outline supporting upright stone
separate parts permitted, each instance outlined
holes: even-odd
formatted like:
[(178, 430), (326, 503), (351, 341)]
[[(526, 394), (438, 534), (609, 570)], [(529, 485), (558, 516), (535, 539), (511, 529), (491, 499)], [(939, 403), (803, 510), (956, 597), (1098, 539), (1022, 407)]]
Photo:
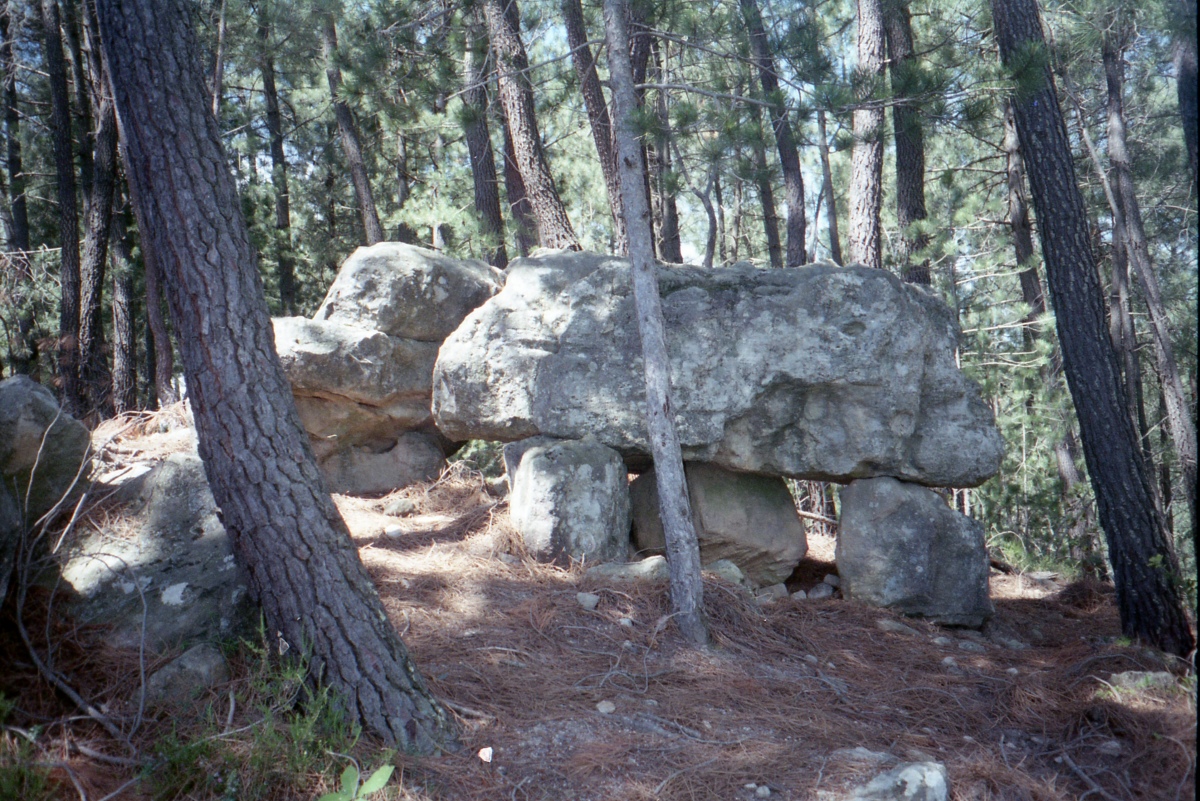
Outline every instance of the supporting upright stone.
[(995, 613), (988, 595), (989, 566), (983, 530), (975, 521), (948, 507), (942, 498), (930, 490), (890, 478), (858, 479), (841, 491), (841, 512), (836, 557), (843, 595), (877, 606), (892, 608), (910, 616), (927, 618), (947, 625), (979, 627)]

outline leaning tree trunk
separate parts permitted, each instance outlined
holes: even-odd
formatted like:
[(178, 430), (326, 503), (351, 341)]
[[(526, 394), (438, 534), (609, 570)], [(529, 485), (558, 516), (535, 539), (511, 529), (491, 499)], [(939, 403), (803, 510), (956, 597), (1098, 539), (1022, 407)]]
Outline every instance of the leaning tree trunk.
[(482, 0), (492, 50), (496, 58), (499, 92), (512, 141), (514, 158), (521, 177), (538, 234), (539, 243), (545, 247), (578, 250), (579, 244), (553, 180), (537, 126), (533, 92), (527, 55), (519, 33), (520, 16), (515, 0)]
[(515, 237), (518, 253), (525, 258), (537, 245), (536, 227), (527, 193), (518, 166), (512, 134), (506, 117), (502, 117), (502, 123), (504, 144), (505, 182), (505, 190), (510, 212), (516, 228)]
[(819, 148), (822, 166), (823, 178), (826, 201), (826, 209), (831, 257), (836, 264), (840, 265), (844, 263), (842, 254), (838, 224), (838, 215), (835, 191), (832, 180), (828, 142), (826, 130), (826, 111), (822, 109), (817, 112), (819, 139)]
[(857, 56), (860, 85), (857, 100), (861, 105), (853, 111), (853, 131), (852, 170), (850, 191), (849, 238), (851, 260), (873, 268), (882, 268), (882, 236), (881, 225), (884, 110), (875, 100), (874, 95), (884, 71), (885, 40), (882, 16), (881, 0), (858, 0)]
[(1108, 97), (1108, 149), (1118, 201), (1123, 209), (1129, 257), (1149, 312), (1156, 367), (1161, 380), (1163, 401), (1166, 407), (1167, 423), (1179, 462), (1190, 519), (1196, 521), (1197, 444), (1196, 430), (1176, 363), (1167, 314), (1156, 272), (1151, 256), (1135, 187), (1128, 148), (1123, 108), (1124, 65), (1122, 49), (1110, 33), (1105, 36), (1102, 51)]
[(783, 175), (787, 213), (787, 236), (786, 265), (790, 267), (799, 266), (806, 262), (806, 217), (804, 187), (799, 156), (788, 117), (787, 107), (781, 89), (757, 0), (740, 0), (742, 15), (748, 29), (753, 64), (758, 71), (765, 99), (770, 105), (770, 115)]
[(42, 0), (41, 9), (45, 56), (45, 69), (49, 80), (51, 113), (51, 146), (56, 174), (60, 251), (60, 320), (58, 346), (58, 373), (63, 403), (67, 410), (77, 415), (85, 411), (78, 376), (78, 350), (80, 330), (80, 308), (81, 276), (78, 225), (78, 203), (72, 147), (71, 116), (59, 12), (57, 0)]
[[(276, 264), (276, 274), (281, 308), (284, 315), (295, 315), (297, 311), (295, 265), (291, 236), (290, 197), (282, 118), (275, 76), (275, 67), (270, 38), (270, 26), (265, 8), (259, 8), (258, 34), (262, 51), (260, 69), (262, 78), (266, 120), (272, 165), (272, 180), (275, 204), (274, 245)], [(221, 12), (223, 26), (225, 6), (223, 1)], [(214, 88), (220, 78), (214, 77)], [(214, 99), (214, 116), (217, 105)]]
[(670, 393), (670, 368), (649, 223), (650, 211), (643, 190), (645, 169), (634, 116), (637, 106), (629, 53), (624, 0), (605, 0), (604, 9), (610, 78), (612, 84), (622, 199), (628, 233), (634, 297), (642, 346), (646, 388), (647, 426), (654, 463), (669, 566), (672, 609), (676, 624), (686, 639), (698, 646), (707, 642), (707, 630), (703, 614), (703, 595), (698, 544), (693, 524)]
[(614, 251), (619, 254), (626, 254), (627, 247), (620, 193), (620, 187), (611, 120), (596, 68), (596, 59), (587, 43), (588, 39), (580, 0), (561, 0), (561, 10), (566, 27), (568, 43), (572, 51), (573, 63), (584, 101), (592, 136), (596, 147), (605, 181), (614, 225)]
[[(1069, 139), (1048, 65), (1040, 67), (1039, 85), (1013, 98), (1020, 147), (1032, 166), (1029, 177), (1066, 374), (1079, 421), (1086, 460), (1108, 544), (1123, 632), (1183, 657), (1192, 650), (1194, 641), (1180, 595), (1178, 566), (1161, 516), (1155, 506), (1147, 469), (1139, 451), (1137, 434), (1126, 412), (1117, 358), (1106, 330), (1102, 293), (1090, 241), (1086, 207), (1076, 181)], [(1027, 64), (1024, 53), (1045, 47), (1036, 0), (992, 0), (993, 18), (1002, 61), (1010, 69)]]
[(464, 88), (462, 97), (465, 109), (464, 128), (472, 171), (475, 207), (486, 242), (485, 248), (488, 264), (504, 270), (508, 262), (504, 239), (504, 229), (500, 206), (498, 183), (491, 137), (488, 124), (488, 101), (484, 71), (480, 66), (486, 61), (487, 45), (479, 30), (478, 19), (476, 16), (467, 27), (463, 69)]
[(924, 182), (925, 158), (923, 127), (919, 107), (910, 98), (917, 68), (910, 14), (906, 0), (883, 0), (885, 35), (894, 101), (892, 108), (895, 146), (896, 198), (897, 223), (900, 233), (898, 254), (905, 281), (930, 286), (931, 280), (929, 259), (924, 252), (929, 244), (929, 236), (921, 227), (927, 217)]
[(453, 743), (452, 722), (430, 693), (392, 625), (316, 465), (275, 349), (269, 314), (234, 182), (225, 160), (219, 127), (208, 104), (188, 7), (180, 0), (97, 0), (103, 39), (122, 127), (122, 139), (142, 229), (163, 266), (175, 321), (181, 332), (181, 349), (205, 472), (237, 557), (273, 631), (310, 659), (311, 675), (334, 689), (350, 718), (387, 741), (414, 753), (434, 753)]
[(114, 410), (118, 415), (137, 409), (137, 371), (136, 326), (133, 258), (127, 232), (127, 210), (123, 200), (114, 214), (111, 248), (113, 351), (112, 386), (112, 398)]
[(326, 64), (326, 75), (345, 156), (349, 167), (363, 226), (365, 244), (372, 245), (384, 240), (384, 235), (379, 218), (366, 167), (357, 126), (352, 111), (342, 95), (342, 75), (338, 60), (338, 44), (335, 22), (332, 14), (323, 14), (321, 21), (321, 33), (323, 53)]

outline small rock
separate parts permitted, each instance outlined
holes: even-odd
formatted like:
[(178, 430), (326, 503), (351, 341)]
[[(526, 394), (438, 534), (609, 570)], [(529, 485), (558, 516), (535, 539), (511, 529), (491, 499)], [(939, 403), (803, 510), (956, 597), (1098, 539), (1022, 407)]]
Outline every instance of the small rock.
[(804, 590), (798, 590), (790, 595), (792, 599), (798, 601), (806, 600), (808, 596)]
[(756, 595), (756, 601), (760, 604), (768, 604), (789, 596), (786, 585), (779, 583), (761, 589)]
[(516, 565), (521, 563), (521, 560), (515, 555), (507, 553), (501, 553), (498, 558), (507, 565)]
[(1036, 641), (1041, 641), (1045, 639), (1045, 634), (1038, 628), (1034, 627), (1029, 630), (1029, 634), (1030, 638)]
[(1173, 674), (1165, 671), (1128, 671), (1120, 673), (1114, 673), (1108, 681), (1115, 687), (1128, 690), (1153, 689), (1169, 689), (1175, 686), (1176, 680)]
[(756, 790), (758, 786), (756, 783), (751, 782), (744, 785), (744, 789), (752, 791)]
[(401, 526), (393, 524), (385, 527), (383, 531), (383, 536), (393, 539), (397, 539), (403, 537), (405, 533), (405, 529)]
[(509, 494), (510, 490), (509, 482), (507, 476), (501, 476), (497, 477), (486, 479), (486, 491), (494, 497), (503, 498)]
[(1017, 676), (1020, 672), (1018, 668), (1013, 667), (1006, 669), (1006, 673), (1011, 676)]
[(758, 798), (767, 798), (771, 796), (771, 791), (769, 787), (765, 785), (759, 785), (755, 791), (755, 796)]
[(577, 601), (581, 607), (588, 611), (594, 611), (598, 605), (600, 597), (594, 594), (585, 592), (579, 592), (576, 596)]
[(884, 631), (900, 634), (913, 635), (919, 635), (916, 630), (900, 622), (886, 618), (881, 618), (876, 621), (877, 627)]
[(866, 784), (855, 788), (848, 797), (848, 801), (945, 801), (948, 796), (948, 785), (946, 769), (940, 762), (921, 762), (919, 763), (904, 763), (891, 770), (877, 776)]
[(1121, 743), (1114, 739), (1110, 739), (1101, 743), (1095, 750), (1107, 756), (1119, 756), (1123, 750)]
[(604, 715), (612, 714), (616, 709), (615, 703), (610, 700), (603, 700), (596, 705), (597, 711)]
[(806, 654), (803, 658), (807, 662), (811, 664), (819, 664), (819, 659), (814, 655), (810, 654)]
[(666, 580), (669, 576), (667, 563), (665, 557), (660, 555), (654, 555), (638, 562), (626, 563), (614, 562), (598, 564), (586, 570), (585, 576), (598, 577), (626, 581), (653, 581)]
[(827, 584), (832, 587), (836, 588), (840, 588), (840, 577), (835, 574), (826, 574), (823, 579), (823, 583)]
[(817, 585), (807, 592), (809, 600), (822, 600), (832, 598), (834, 593), (834, 587), (823, 582)]
[(958, 648), (961, 650), (973, 653), (986, 653), (987, 647), (979, 643), (968, 640), (963, 640), (958, 642)]
[(735, 563), (728, 559), (719, 559), (704, 567), (704, 570), (712, 573), (729, 582), (743, 587), (747, 582), (744, 574), (740, 568)]
[(933, 644), (944, 647), (953, 645), (954, 641), (950, 638), (943, 636), (938, 636), (933, 639)]
[(220, 650), (210, 644), (200, 644), (192, 648), (151, 675), (146, 684), (146, 701), (152, 705), (179, 706), (187, 704), (203, 691), (229, 679), (228, 665)]
[(618, 620), (618, 624), (623, 627), (629, 628), (633, 627), (634, 623), (632, 619), (627, 617), (623, 617)]
[(956, 659), (952, 656), (947, 656), (941, 660), (941, 664), (947, 667), (957, 667), (957, 663)]
[(392, 516), (402, 516), (410, 514), (417, 508), (415, 502), (407, 498), (398, 498), (386, 506), (384, 510), (385, 514)]
[(1003, 637), (998, 637), (997, 642), (1004, 647), (1010, 650), (1026, 650), (1029, 646), (1025, 643), (1015, 638)]

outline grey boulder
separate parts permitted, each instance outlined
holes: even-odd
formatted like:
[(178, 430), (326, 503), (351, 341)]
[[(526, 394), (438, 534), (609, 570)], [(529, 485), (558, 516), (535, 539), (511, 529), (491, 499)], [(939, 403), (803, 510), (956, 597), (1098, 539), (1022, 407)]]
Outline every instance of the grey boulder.
[(436, 478), (445, 464), (445, 454), (441, 443), (435, 435), (421, 431), (409, 431), (399, 435), (390, 447), (385, 444), (379, 451), (365, 445), (335, 450), (317, 461), (332, 491), (349, 494), (372, 494), (385, 493), (397, 488)]
[[(733, 472), (709, 464), (686, 463), (685, 470), (702, 564), (728, 560), (735, 564), (751, 584), (766, 586), (784, 582), (807, 552), (806, 533), (791, 495), (783, 479)], [(631, 484), (636, 547), (642, 552), (662, 552), (666, 546), (660, 515), (655, 474), (651, 469)]]
[(867, 783), (853, 789), (843, 801), (945, 801), (948, 797), (948, 780), (945, 766), (936, 762), (912, 762), (901, 764), (890, 770), (880, 774)]
[(146, 684), (146, 702), (153, 706), (182, 707), (193, 701), (204, 691), (229, 680), (230, 674), (228, 664), (220, 650), (211, 644), (201, 642), (150, 675)]
[[(787, 269), (658, 267), (678, 430), (685, 458), (747, 472), (840, 481), (887, 474), (934, 486), (974, 486), (997, 472), (1004, 448), (990, 411), (953, 362), (957, 330), (950, 311), (934, 297), (884, 271), (854, 266), (813, 265)], [(650, 451), (644, 424), (644, 379), (627, 260), (592, 254), (548, 251), (511, 263), (503, 290), (469, 315), (442, 346), (434, 373), (433, 410), (439, 428), (452, 439), (518, 440), (541, 434), (572, 439), (589, 434), (621, 452), (633, 466), (648, 465)]]
[(592, 440), (555, 442), (530, 448), (523, 454), (513, 479), (509, 505), (512, 523), (521, 535), (528, 550), (540, 559), (602, 561), (625, 558), (629, 553), (630, 503), (626, 468), (618, 453)]
[(481, 261), (454, 259), (424, 248), (393, 241), (359, 248), (345, 261), (313, 318), (376, 330), (393, 337), (440, 343), (473, 310), (498, 291), (505, 275)]
[(940, 496), (928, 489), (889, 478), (855, 481), (841, 491), (841, 511), (836, 550), (836, 561), (844, 595), (876, 606), (891, 608), (910, 616), (927, 618), (943, 624), (979, 628), (994, 612), (988, 593), (989, 566), (983, 530), (978, 523), (949, 507)]

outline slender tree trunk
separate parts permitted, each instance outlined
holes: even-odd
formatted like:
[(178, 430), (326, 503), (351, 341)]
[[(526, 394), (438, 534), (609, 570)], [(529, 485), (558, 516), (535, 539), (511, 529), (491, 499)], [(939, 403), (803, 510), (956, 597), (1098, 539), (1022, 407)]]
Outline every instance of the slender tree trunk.
[(758, 105), (751, 105), (753, 133), (752, 145), (755, 162), (755, 181), (763, 211), (763, 223), (770, 265), (774, 268), (784, 267), (782, 245), (780, 237), (776, 208), (771, 179), (771, 173), (766, 156), (760, 112)]
[[(682, 263), (680, 223), (673, 182), (672, 167), (672, 141), (667, 92), (661, 89), (656, 92), (655, 112), (658, 118), (658, 124), (654, 152), (657, 158), (657, 169), (654, 176), (661, 224), (659, 231), (660, 243), (659, 256), (662, 261), (675, 264)], [(659, 83), (668, 83), (664, 71), (664, 61), (658, 41), (654, 40), (652, 44), (652, 56), (654, 71)]]
[(622, 197), (628, 235), (634, 296), (642, 345), (646, 387), (647, 423), (655, 469), (669, 568), (673, 617), (685, 639), (699, 646), (707, 642), (698, 544), (693, 524), (671, 399), (669, 362), (649, 224), (650, 212), (644, 196), (644, 165), (634, 115), (637, 105), (629, 53), (624, 0), (605, 0), (604, 7), (610, 77), (612, 83)]
[(365, 244), (372, 245), (384, 240), (384, 234), (381, 226), (364, 159), (358, 129), (352, 111), (342, 95), (342, 75), (338, 60), (338, 44), (334, 17), (330, 14), (323, 14), (321, 22), (321, 32), (323, 53), (326, 64), (326, 75), (345, 156), (349, 167), (363, 226)]
[(488, 28), (490, 44), (496, 58), (499, 92), (511, 136), (514, 156), (537, 229), (539, 242), (543, 247), (579, 250), (579, 244), (553, 180), (537, 126), (532, 86), (528, 71), (528, 59), (520, 35), (520, 16), (515, 0), (482, 0)]
[[(866, 105), (853, 111), (853, 137), (849, 232), (850, 260), (877, 269), (882, 269), (882, 237), (881, 226), (884, 110), (881, 105)], [(857, 99), (859, 103), (871, 104), (884, 69), (885, 39), (882, 15), (881, 0), (858, 0), (857, 70), (861, 83)]]
[(1167, 314), (1156, 272), (1150, 253), (1132, 173), (1123, 109), (1124, 65), (1122, 47), (1111, 31), (1104, 38), (1102, 50), (1108, 96), (1108, 149), (1118, 203), (1122, 206), (1129, 256), (1149, 312), (1156, 367), (1161, 380), (1167, 423), (1179, 462), (1190, 519), (1194, 521), (1196, 512), (1197, 452), (1196, 428), (1185, 396), (1174, 353)]
[(474, 189), (474, 202), (486, 243), (487, 262), (500, 269), (504, 269), (508, 263), (500, 205), (498, 183), (491, 137), (488, 125), (488, 98), (482, 66), (486, 59), (487, 45), (479, 29), (478, 18), (474, 17), (466, 29), (466, 41), (463, 76), (465, 86), (462, 97), (465, 108), (464, 128), (471, 164)]
[(1008, 194), (1008, 217), (1013, 239), (1023, 299), (1031, 309), (1026, 318), (1027, 327), (1036, 335), (1035, 321), (1046, 312), (1045, 300), (1035, 261), (1029, 209), (1025, 185), (1025, 168), (1016, 127), (1015, 114), (1012, 100), (1007, 100), (1005, 106), (1003, 146), (1005, 150)]
[(713, 178), (713, 189), (717, 222), (718, 252), (721, 265), (728, 264), (728, 255), (727, 234), (722, 186), (718, 165), (714, 165)]
[(1174, 49), (1174, 66), (1177, 84), (1177, 95), (1185, 142), (1190, 168), (1189, 179), (1194, 189), (1197, 179), (1198, 155), (1198, 132), (1200, 109), (1198, 105), (1197, 6), (1196, 0), (1177, 0), (1176, 7), (1177, 18), (1176, 23), (1177, 28)]
[(235, 186), (221, 146), (220, 130), (208, 104), (187, 8), (181, 0), (97, 0), (103, 38), (122, 126), (122, 140), (144, 236), (151, 239), (165, 271), (174, 319), (182, 332), (181, 348), (202, 460), (235, 554), (272, 630), (308, 658), (313, 678), (331, 686), (352, 721), (409, 752), (429, 754), (453, 745), (452, 722), (429, 692), (386, 613), (316, 465), (275, 350), (269, 314)]
[[(266, 112), (266, 119), (272, 165), (272, 179), (275, 203), (274, 245), (276, 262), (276, 273), (282, 312), (291, 317), (297, 313), (295, 274), (295, 260), (292, 248), (288, 167), (284, 145), (283, 123), (275, 77), (275, 68), (270, 39), (270, 24), (264, 8), (259, 9), (258, 35), (262, 49), (260, 68)], [(225, 4), (222, 0), (222, 25), (224, 20)]]
[[(211, 109), (214, 117), (220, 120), (220, 106), (223, 93), (223, 81), (225, 61), (226, 35), (227, 29), (226, 20), (227, 0), (221, 0), (219, 9), (217, 47), (214, 62), (211, 90)], [(260, 8), (258, 13), (263, 14), (264, 10)]]
[(917, 67), (908, 0), (883, 0), (885, 33), (893, 95), (896, 101), (892, 107), (895, 147), (897, 220), (900, 231), (899, 254), (904, 279), (911, 283), (930, 285), (929, 259), (924, 253), (930, 239), (921, 227), (927, 217), (924, 184), (925, 160), (923, 128), (919, 107), (909, 99)]
[(403, 132), (397, 132), (396, 160), (397, 194), (396, 202), (398, 210), (403, 208), (410, 196), (410, 190), (407, 147), (407, 139)]
[(803, 179), (798, 152), (789, 121), (784, 93), (781, 89), (757, 0), (739, 0), (743, 18), (748, 28), (753, 63), (758, 71), (765, 99), (770, 104), (770, 115), (783, 175), (787, 213), (787, 267), (800, 266), (806, 262), (806, 216)]
[[(1029, 174), (1066, 374), (1080, 424), (1086, 460), (1108, 544), (1124, 634), (1185, 657), (1193, 648), (1193, 639), (1179, 592), (1178, 566), (1161, 517), (1155, 505), (1147, 469), (1139, 451), (1137, 434), (1126, 413), (1117, 355), (1107, 334), (1101, 289), (1090, 242), (1086, 208), (1076, 181), (1068, 136), (1048, 66), (1042, 66), (1039, 86), (1023, 92), (1013, 100), (1020, 148), (1034, 168)], [(991, 0), (996, 36), (1004, 64), (1012, 70), (1030, 49), (1045, 48), (1040, 17), (1035, 0)]]
[[(10, 0), (5, 0), (0, 6), (0, 78), (3, 98), (9, 209), (8, 248), (12, 253), (9, 258), (20, 273), (29, 276), (29, 262), (26, 254), (30, 247), (30, 236), (20, 135), (20, 117), (16, 87), (16, 64), (13, 45), (16, 33), (11, 30)], [(24, 305), (33, 302), (22, 295), (12, 298), (19, 310), (17, 340), (9, 358), (13, 373), (31, 375), (37, 372), (39, 356), (37, 341), (34, 331), (36, 322), (33, 309)]]
[(113, 216), (113, 230), (111, 249), (113, 343), (112, 397), (115, 412), (119, 414), (135, 410), (137, 406), (137, 374), (134, 272), (133, 259), (128, 237), (126, 204), (122, 201)]
[(61, 9), (61, 27), (74, 97), (75, 129), (81, 133), (78, 143), (80, 185), (83, 217), (87, 218), (92, 192), (94, 141), (95, 133), (92, 116), (93, 109), (88, 92), (89, 84), (85, 72), (79, 16), (74, 0), (59, 0)]
[(828, 140), (826, 130), (826, 113), (824, 109), (820, 109), (817, 114), (819, 135), (819, 148), (822, 165), (824, 188), (826, 199), (826, 214), (831, 255), (833, 261), (840, 266), (844, 263), (841, 247), (838, 225), (838, 215), (836, 199), (836, 193), (833, 186), (829, 156)]
[(104, 417), (111, 412), (111, 376), (105, 354), (103, 320), (103, 293), (111, 227), (116, 163), (117, 125), (111, 99), (106, 96), (97, 97), (97, 118), (98, 129), (94, 138), (95, 147), (93, 177), (86, 217), (86, 228), (81, 265), (82, 282), (79, 363), (81, 388), (91, 409)]
[(537, 246), (536, 227), (530, 204), (517, 162), (511, 131), (506, 116), (502, 119), (504, 138), (505, 183), (507, 200), (516, 229), (515, 236), (518, 252), (522, 257), (526, 257)]
[(61, 291), (58, 351), (58, 373), (63, 404), (70, 413), (81, 414), (84, 408), (78, 376), (78, 355), (80, 328), (80, 307), (81, 277), (78, 228), (78, 203), (72, 147), (71, 116), (59, 12), (56, 0), (41, 0), (41, 8), (46, 68), (49, 80), (51, 100), (52, 149), (57, 179), (58, 224), (61, 249), (60, 287)]
[(561, 10), (566, 27), (568, 44), (572, 50), (573, 63), (587, 112), (592, 135), (597, 151), (605, 181), (614, 227), (615, 252), (624, 256), (627, 250), (626, 238), (621, 202), (618, 169), (611, 121), (596, 68), (596, 60), (589, 46), (582, 6), (580, 0), (561, 0)]
[(154, 397), (160, 408), (173, 404), (179, 400), (174, 388), (174, 354), (166, 320), (163, 313), (163, 291), (161, 279), (161, 269), (156, 258), (151, 239), (143, 234), (141, 245), (144, 273), (147, 330), (150, 334), (148, 356), (153, 354), (153, 369), (148, 371), (153, 377)]

